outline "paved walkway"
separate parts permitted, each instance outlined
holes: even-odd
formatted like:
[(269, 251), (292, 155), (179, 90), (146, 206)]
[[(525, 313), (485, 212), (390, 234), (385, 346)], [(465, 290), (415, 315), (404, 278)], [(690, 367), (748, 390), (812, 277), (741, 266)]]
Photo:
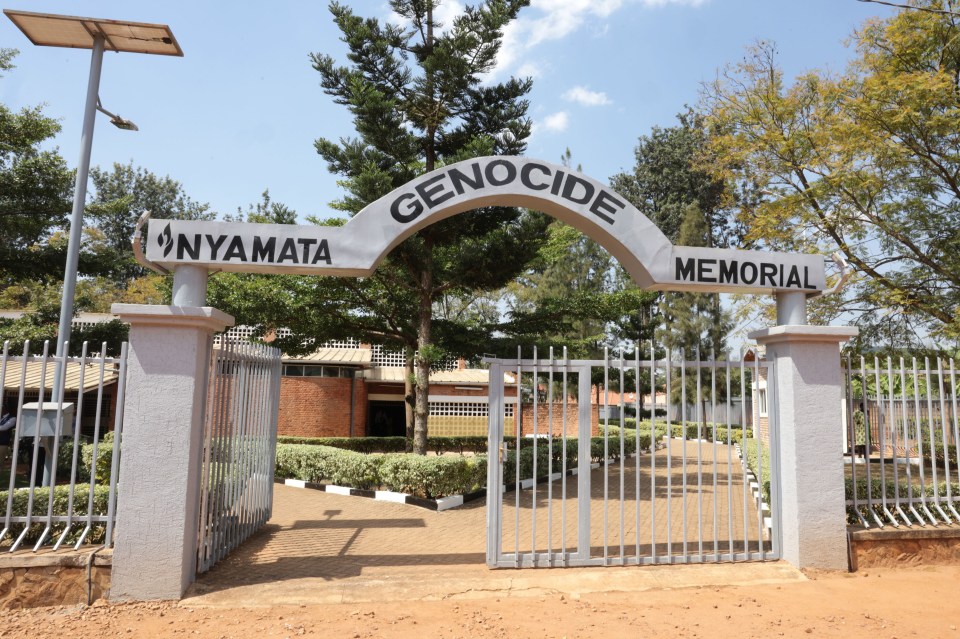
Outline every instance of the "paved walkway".
[[(208, 573), (201, 576), (188, 594), (189, 605), (257, 605), (431, 599), (456, 597), (541, 595), (545, 592), (637, 591), (651, 588), (768, 582), (802, 579), (801, 573), (780, 562), (647, 567), (514, 570), (490, 570), (485, 567), (486, 500), (477, 500), (456, 509), (438, 513), (411, 506), (276, 485), (274, 495), (274, 514), (269, 523)], [(704, 502), (687, 495), (687, 539), (691, 539), (690, 552), (697, 551), (697, 531), (709, 529), (709, 539), (713, 539), (713, 504), (718, 505), (718, 529), (726, 535), (731, 522), (739, 535), (745, 507), (749, 523), (757, 520), (750, 498), (744, 503), (739, 462), (727, 465), (726, 447), (688, 443), (686, 476), (689, 486), (703, 485)], [(683, 447), (674, 441), (670, 457), (672, 491), (667, 491), (667, 452), (660, 450), (655, 461), (657, 541), (681, 542), (685, 510), (675, 487), (683, 485)], [(619, 553), (619, 465), (592, 471), (591, 542), (594, 556), (603, 556), (604, 476), (608, 473), (607, 532), (612, 555)], [(627, 556), (635, 553), (633, 530), (640, 530), (644, 543), (640, 553), (648, 554), (651, 525), (649, 456), (641, 456), (640, 499), (635, 499), (636, 467), (634, 460), (624, 461), (625, 539), (630, 538)], [(559, 499), (560, 482), (550, 510), (543, 506), (548, 487), (538, 486), (537, 548), (546, 548), (547, 511), (552, 510), (553, 550), (559, 548), (560, 509), (568, 507), (568, 535), (576, 535), (575, 498), (576, 476), (568, 479), (567, 499)], [(522, 491), (520, 536), (528, 551), (532, 542), (533, 491)], [(504, 509), (504, 549), (510, 553), (515, 543), (516, 501), (508, 494)], [(757, 530), (748, 525), (748, 538), (756, 540)], [(669, 493), (672, 507), (667, 520), (666, 500)], [(716, 469), (712, 466), (713, 452), (718, 453)], [(696, 524), (709, 516), (710, 526)], [(717, 490), (713, 488), (714, 469), (717, 476)]]

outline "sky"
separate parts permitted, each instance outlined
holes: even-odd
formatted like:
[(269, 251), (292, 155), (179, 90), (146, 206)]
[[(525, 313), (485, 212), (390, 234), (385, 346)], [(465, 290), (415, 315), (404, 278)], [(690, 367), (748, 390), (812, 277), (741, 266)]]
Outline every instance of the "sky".
[[(117, 130), (99, 115), (93, 139), (92, 166), (130, 162), (179, 181), (190, 197), (225, 215), (259, 200), (263, 191), (298, 212), (300, 218), (335, 216), (329, 204), (342, 194), (313, 145), (317, 138), (337, 139), (355, 135), (349, 114), (323, 92), (308, 57), (311, 52), (328, 53), (345, 63), (344, 48), (324, 2), (184, 2), (8, 0), (2, 8), (168, 24), (184, 51), (184, 58), (109, 52), (105, 54), (99, 95), (105, 108), (137, 123), (139, 132)], [(534, 79), (529, 105), (534, 127), (526, 156), (557, 163), (567, 147), (584, 172), (602, 182), (632, 166), (637, 138), (657, 126), (671, 126), (685, 104), (696, 105), (702, 84), (711, 80), (723, 66), (741, 60), (747, 47), (761, 39), (775, 41), (788, 78), (812, 69), (842, 70), (854, 53), (844, 44), (853, 29), (871, 16), (889, 16), (894, 9), (852, 0), (533, 0), (505, 34), (505, 43), (490, 81), (529, 75)], [(15, 68), (0, 78), (0, 101), (13, 109), (44, 104), (44, 113), (59, 120), (63, 129), (54, 142), (71, 167), (78, 162), (81, 120), (90, 62), (90, 51), (34, 46), (6, 17), (0, 18), (0, 46), (20, 49)], [(386, 1), (346, 1), (360, 17), (390, 18)], [(444, 0), (439, 16), (453, 16), (462, 5)]]

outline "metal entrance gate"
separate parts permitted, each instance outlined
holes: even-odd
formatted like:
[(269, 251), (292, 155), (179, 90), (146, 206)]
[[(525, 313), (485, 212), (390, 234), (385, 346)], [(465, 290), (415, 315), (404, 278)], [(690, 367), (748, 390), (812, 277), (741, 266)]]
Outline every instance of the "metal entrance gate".
[[(769, 560), (779, 559), (778, 504), (771, 504), (768, 477), (776, 477), (776, 467), (771, 467), (768, 444), (768, 418), (774, 415), (772, 395), (766, 394), (766, 364), (759, 361), (687, 361), (668, 352), (665, 359), (640, 361), (638, 352), (629, 360), (571, 360), (554, 357), (552, 348), (548, 359), (521, 359), (488, 359), (490, 378), (487, 565), (493, 567), (611, 566)], [(639, 413), (643, 395), (665, 402), (665, 416), (655, 421), (622, 422), (611, 418), (613, 412), (622, 420), (628, 407)], [(621, 389), (614, 402), (601, 388), (612, 387)], [(504, 407), (512, 402), (518, 405), (509, 418)]]

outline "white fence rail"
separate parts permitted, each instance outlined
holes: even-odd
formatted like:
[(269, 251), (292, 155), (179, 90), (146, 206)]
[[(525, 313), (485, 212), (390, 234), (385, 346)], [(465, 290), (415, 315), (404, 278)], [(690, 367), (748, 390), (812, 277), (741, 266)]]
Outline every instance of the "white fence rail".
[(112, 545), (117, 499), (117, 483), (126, 370), (127, 344), (123, 343), (119, 357), (106, 357), (107, 343), (100, 345), (99, 354), (90, 355), (89, 344), (83, 343), (81, 357), (57, 357), (50, 352), (54, 345), (45, 342), (35, 355), (31, 342), (25, 341), (22, 354), (12, 355), (10, 343), (5, 341), (0, 359), (0, 377), (3, 381), (2, 411), (8, 418), (0, 427), (0, 449), (0, 503), (5, 510), (0, 538), (0, 547), (10, 552), (30, 548), (35, 552), (52, 545), (54, 550), (72, 546), (75, 550), (86, 544)]
[(935, 526), (960, 522), (957, 503), (960, 498), (960, 468), (957, 463), (958, 409), (956, 390), (957, 375), (953, 360), (905, 358), (865, 359), (853, 360), (848, 356), (845, 368), (846, 479), (848, 516), (864, 526)]
[(213, 353), (208, 391), (202, 476), (200, 534), (198, 572), (205, 572), (262, 526), (271, 517), (281, 362), (280, 350), (271, 347), (226, 339)]

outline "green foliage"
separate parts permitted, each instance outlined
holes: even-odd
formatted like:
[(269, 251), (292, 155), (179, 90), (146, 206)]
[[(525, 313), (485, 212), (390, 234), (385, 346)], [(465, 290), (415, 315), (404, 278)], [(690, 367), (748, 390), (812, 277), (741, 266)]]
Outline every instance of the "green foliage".
[[(789, 84), (777, 62), (775, 47), (764, 42), (753, 48), (741, 62), (726, 69), (705, 93), (705, 106), (713, 132), (710, 155), (720, 175), (734, 185), (754, 185), (764, 196), (740, 209), (740, 221), (747, 229), (747, 241), (757, 246), (826, 254), (839, 251), (857, 274), (841, 298), (823, 299), (823, 320), (848, 311), (857, 312), (864, 343), (898, 348), (921, 341), (930, 331), (949, 338), (960, 334), (960, 263), (956, 258), (960, 234), (960, 154), (960, 112), (957, 108), (957, 78), (960, 71), (960, 31), (954, 15), (906, 9), (866, 23), (851, 37), (857, 55), (843, 74), (811, 71)], [(940, 0), (916, 0), (914, 7), (942, 8)]]
[(96, 448), (97, 459), (95, 477), (95, 483), (99, 486), (108, 485), (110, 481), (113, 449), (113, 433), (109, 432), (101, 441), (96, 447), (92, 444), (82, 444), (79, 458), (80, 476), (87, 479), (90, 477), (94, 452)]
[[(86, 526), (82, 518), (88, 514), (88, 500), (90, 488), (88, 484), (77, 484), (74, 489), (73, 512), (76, 518), (65, 543), (75, 543)], [(70, 486), (61, 485), (54, 488), (53, 507), (53, 515), (67, 515), (70, 496)], [(50, 488), (38, 487), (34, 489), (32, 514), (36, 518), (45, 517), (49, 502)], [(94, 489), (93, 515), (106, 515), (108, 511), (109, 498), (109, 486), (97, 485)], [(30, 492), (29, 487), (14, 490), (12, 516), (26, 516)], [(105, 528), (103, 524), (94, 524), (84, 542), (88, 544), (100, 544), (104, 542)], [(24, 539), (27, 544), (34, 543), (38, 540), (45, 527), (43, 523), (34, 523)], [(65, 524), (60, 523), (52, 526), (51, 532), (47, 539), (47, 543), (55, 542), (63, 532)], [(16, 539), (23, 530), (23, 524), (12, 524), (12, 538)], [(6, 504), (10, 493), (5, 490), (0, 492), (0, 504)]]
[[(64, 254), (62, 248), (49, 245), (47, 241), (52, 232), (64, 224), (70, 208), (73, 175), (56, 149), (48, 150), (50, 141), (61, 129), (56, 119), (45, 117), (40, 107), (23, 109), (16, 113), (0, 103), (0, 290), (22, 279), (62, 273)], [(0, 49), (0, 70), (11, 70), (16, 50)]]
[(380, 468), (383, 485), (389, 490), (405, 493), (424, 498), (436, 498), (450, 495), (474, 492), (486, 484), (487, 460), (484, 455), (472, 457), (428, 457), (401, 453), (385, 455)]
[[(405, 437), (367, 437), (345, 438), (328, 437), (314, 438), (283, 436), (277, 438), (278, 443), (320, 445), (344, 449), (367, 454), (374, 453), (384, 453), (405, 452)], [(438, 455), (442, 455), (449, 452), (481, 454), (487, 452), (488, 440), (487, 436), (464, 436), (462, 437), (429, 437), (427, 441), (427, 450)], [(511, 444), (516, 439), (508, 436), (503, 439)]]
[(770, 484), (770, 455), (767, 445), (753, 438), (748, 438), (742, 443), (746, 444), (742, 448), (746, 458), (747, 465), (757, 478), (760, 484), (764, 502), (771, 505)]

